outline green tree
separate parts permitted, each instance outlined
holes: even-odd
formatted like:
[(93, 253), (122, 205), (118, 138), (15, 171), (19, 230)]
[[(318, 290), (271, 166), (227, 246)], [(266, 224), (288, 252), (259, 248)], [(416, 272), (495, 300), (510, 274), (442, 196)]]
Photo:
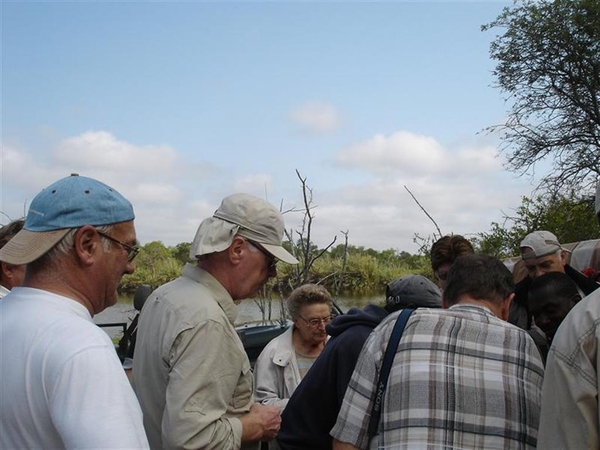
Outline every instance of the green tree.
[(183, 264), (187, 263), (192, 261), (189, 256), (190, 249), (192, 244), (188, 242), (183, 242), (176, 245), (176, 246), (171, 248), (171, 253), (174, 258), (178, 260)]
[(480, 234), (476, 244), (479, 251), (502, 258), (519, 255), (519, 244), (526, 235), (537, 230), (547, 230), (555, 234), (562, 244), (598, 238), (598, 225), (595, 215), (593, 198), (577, 198), (573, 193), (569, 196), (559, 196), (549, 200), (539, 196), (534, 200), (524, 197), (521, 204), (516, 210), (515, 216), (510, 217), (506, 216), (503, 224), (492, 223), (490, 232)]
[(141, 247), (139, 254), (135, 260), (136, 270), (133, 274), (122, 278), (120, 286), (120, 291), (133, 292), (141, 284), (149, 284), (154, 288), (166, 283), (180, 276), (182, 271), (182, 265), (180, 261), (172, 256), (171, 250), (159, 241), (153, 241)]
[(497, 36), (490, 46), (490, 56), (498, 62), (494, 74), (510, 108), (506, 122), (487, 129), (500, 132), (503, 143), (501, 148), (508, 156), (507, 168), (523, 175), (543, 161), (552, 163), (551, 171), (543, 179), (541, 185), (550, 193), (587, 190), (593, 185), (600, 172), (600, 0), (523, 0), (505, 8), (493, 22), (483, 26), (481, 30), (504, 29), (504, 34)]

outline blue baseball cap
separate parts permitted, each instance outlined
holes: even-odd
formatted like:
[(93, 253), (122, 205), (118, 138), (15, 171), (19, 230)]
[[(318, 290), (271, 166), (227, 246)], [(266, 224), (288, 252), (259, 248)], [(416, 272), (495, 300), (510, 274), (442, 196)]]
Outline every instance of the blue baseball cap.
[(132, 204), (114, 189), (94, 179), (71, 174), (71, 176), (61, 179), (43, 190), (33, 199), (28, 212), (23, 229), (12, 238), (0, 251), (0, 260), (15, 265), (30, 263), (42, 256), (59, 243), (70, 230), (87, 225), (98, 226), (110, 225), (133, 220), (135, 217)]

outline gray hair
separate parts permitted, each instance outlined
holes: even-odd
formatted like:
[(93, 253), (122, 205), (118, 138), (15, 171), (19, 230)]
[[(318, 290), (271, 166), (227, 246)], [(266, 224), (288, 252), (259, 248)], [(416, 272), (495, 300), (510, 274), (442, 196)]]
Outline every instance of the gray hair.
[[(52, 248), (46, 253), (36, 260), (29, 264), (29, 266), (36, 270), (45, 266), (48, 267), (59, 267), (63, 260), (63, 257), (69, 253), (73, 249), (75, 236), (80, 227), (75, 228), (71, 228), (67, 234)], [(109, 236), (115, 225), (107, 225), (95, 227), (98, 231), (109, 234)], [(111, 247), (111, 242), (107, 239), (101, 239), (102, 243), (102, 248), (105, 253), (109, 252)]]
[[(76, 232), (79, 230), (79, 226), (78, 228), (72, 228), (53, 248), (49, 250), (46, 254), (48, 258), (53, 259), (60, 256), (68, 254), (74, 245), (74, 240)], [(99, 231), (110, 235), (110, 233), (113, 229), (115, 225), (107, 225), (103, 226), (95, 227)], [(110, 240), (102, 238), (102, 247), (105, 253), (110, 251)]]
[(304, 305), (321, 304), (327, 304), (331, 309), (332, 303), (332, 299), (330, 294), (324, 286), (313, 284), (305, 284), (295, 289), (290, 295), (286, 302), (287, 309), (293, 321), (300, 317), (300, 310)]

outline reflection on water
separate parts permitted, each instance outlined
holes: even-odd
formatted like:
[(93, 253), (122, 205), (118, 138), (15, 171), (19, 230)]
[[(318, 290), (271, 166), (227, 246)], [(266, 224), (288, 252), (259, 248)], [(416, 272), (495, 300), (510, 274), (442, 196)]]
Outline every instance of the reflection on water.
[[(264, 317), (258, 304), (262, 302), (249, 299), (241, 302), (238, 306), (238, 317), (236, 323), (241, 324), (260, 320)], [(362, 308), (369, 303), (381, 304), (386, 296), (382, 295), (376, 296), (372, 295), (371, 296), (339, 297), (334, 300), (335, 304), (344, 312), (354, 306)], [(268, 304), (265, 308), (264, 318), (276, 320), (281, 317), (282, 305), (280, 300), (271, 300), (271, 313), (269, 317)]]
[[(238, 306), (238, 317), (235, 324), (241, 324), (258, 321), (265, 319), (278, 320), (281, 316), (281, 302), (278, 300), (271, 300), (270, 305), (265, 302), (265, 311), (264, 316), (259, 305), (264, 302), (248, 299), (240, 302)], [(115, 305), (94, 316), (94, 321), (96, 324), (117, 323), (125, 323), (129, 324), (134, 317), (136, 312), (133, 306), (133, 296), (129, 295), (122, 295)], [(354, 306), (362, 308), (369, 303), (381, 304), (384, 299), (384, 295), (366, 295), (368, 296), (345, 297), (339, 297), (334, 300), (336, 305), (344, 312)], [(102, 328), (113, 338), (121, 335), (122, 328), (118, 327)]]
[[(128, 324), (134, 319), (136, 311), (133, 305), (133, 296), (121, 295), (120, 296), (116, 304), (95, 315), (93, 319), (96, 324), (118, 323), (122, 323), (124, 322)], [(116, 326), (114, 327), (103, 327), (103, 328), (111, 338), (117, 337), (122, 335), (122, 327)]]

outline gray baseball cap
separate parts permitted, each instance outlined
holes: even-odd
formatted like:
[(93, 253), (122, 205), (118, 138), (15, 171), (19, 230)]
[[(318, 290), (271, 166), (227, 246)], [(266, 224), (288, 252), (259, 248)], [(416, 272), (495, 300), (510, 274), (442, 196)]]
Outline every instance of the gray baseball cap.
[[(560, 244), (556, 236), (552, 233), (548, 231), (536, 231), (527, 235), (520, 244), (523, 259), (532, 259), (546, 256), (564, 249)], [(523, 254), (524, 248), (530, 248), (532, 251)]]
[(230, 246), (236, 234), (257, 243), (277, 259), (292, 264), (298, 264), (298, 260), (286, 250), (282, 246), (284, 230), (284, 220), (280, 212), (273, 206), (264, 200), (248, 194), (238, 193), (224, 198), (221, 204), (212, 217), (205, 219), (200, 225), (190, 249), (190, 256), (193, 260), (199, 256), (225, 250)]
[(387, 285), (386, 292), (386, 307), (389, 311), (393, 311), (408, 307), (421, 307), (438, 308), (442, 307), (441, 291), (434, 283), (425, 277), (420, 275), (407, 275), (391, 282)]

